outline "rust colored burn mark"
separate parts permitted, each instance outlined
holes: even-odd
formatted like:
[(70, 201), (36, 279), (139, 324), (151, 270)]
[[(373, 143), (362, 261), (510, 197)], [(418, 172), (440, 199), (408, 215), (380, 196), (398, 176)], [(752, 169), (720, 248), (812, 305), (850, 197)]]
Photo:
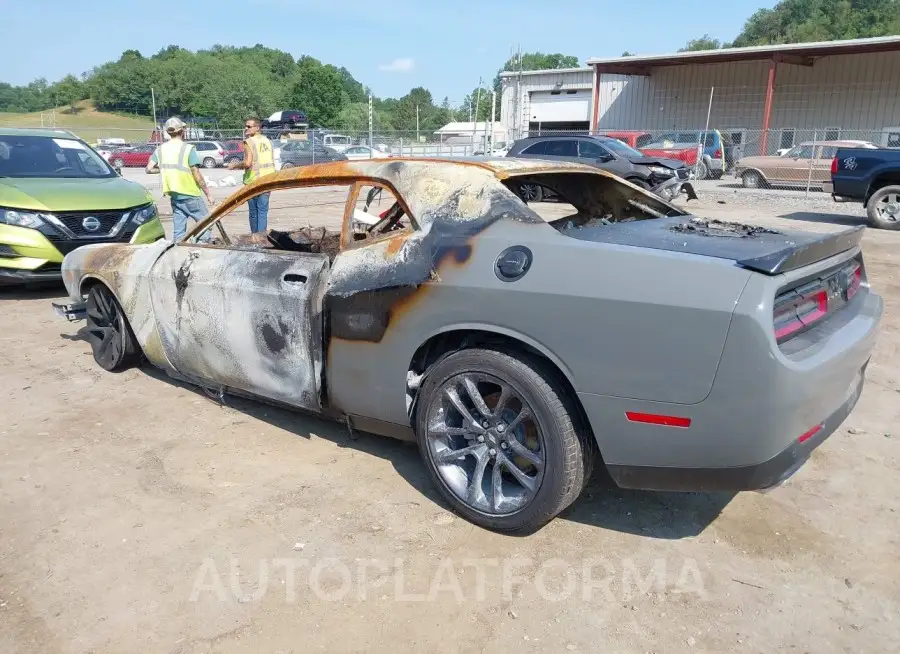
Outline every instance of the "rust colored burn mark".
[(409, 230), (408, 232), (392, 237), (387, 245), (386, 252), (387, 255), (394, 256), (399, 253), (403, 246), (415, 233)]
[(130, 245), (110, 245), (93, 250), (85, 257), (85, 264), (87, 269), (94, 270), (109, 270), (124, 269), (132, 257), (134, 250)]

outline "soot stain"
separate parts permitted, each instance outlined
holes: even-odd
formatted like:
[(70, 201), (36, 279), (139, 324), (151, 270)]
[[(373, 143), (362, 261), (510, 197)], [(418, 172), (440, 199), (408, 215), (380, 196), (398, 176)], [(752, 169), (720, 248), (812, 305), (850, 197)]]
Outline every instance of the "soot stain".
[(265, 344), (269, 351), (276, 354), (282, 351), (287, 347), (288, 337), (288, 326), (280, 319), (272, 321), (264, 321), (260, 326), (260, 333)]

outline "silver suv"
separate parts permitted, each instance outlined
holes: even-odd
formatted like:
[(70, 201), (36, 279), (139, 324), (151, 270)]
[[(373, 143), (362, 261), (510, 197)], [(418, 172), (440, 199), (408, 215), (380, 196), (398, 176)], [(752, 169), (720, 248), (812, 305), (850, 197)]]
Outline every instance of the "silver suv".
[(215, 168), (224, 164), (226, 153), (222, 144), (216, 141), (188, 141), (194, 145), (201, 160), (203, 167), (208, 168)]

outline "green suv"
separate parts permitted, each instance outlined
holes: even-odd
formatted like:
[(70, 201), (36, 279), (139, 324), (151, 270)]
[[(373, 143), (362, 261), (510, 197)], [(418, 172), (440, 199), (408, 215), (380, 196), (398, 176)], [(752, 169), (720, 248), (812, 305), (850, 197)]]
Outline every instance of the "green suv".
[(96, 243), (150, 243), (165, 236), (151, 195), (143, 186), (123, 179), (106, 161), (83, 141), (68, 131), (52, 129), (16, 129), (0, 128), (0, 285), (61, 279), (60, 266), (64, 256), (79, 246)]

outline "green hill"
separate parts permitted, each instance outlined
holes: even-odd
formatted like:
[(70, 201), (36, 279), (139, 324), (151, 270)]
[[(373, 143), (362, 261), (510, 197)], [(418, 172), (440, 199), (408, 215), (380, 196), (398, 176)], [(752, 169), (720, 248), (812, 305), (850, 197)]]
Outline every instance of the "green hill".
[[(42, 115), (44, 127), (55, 127), (71, 131), (89, 143), (94, 143), (100, 138), (122, 138), (129, 142), (145, 142), (149, 140), (153, 127), (153, 122), (148, 118), (124, 116), (97, 111), (89, 100), (77, 103), (78, 111), (73, 115), (67, 106), (43, 112), (25, 113), (10, 113), (0, 112), (0, 126), (13, 127), (42, 127)], [(51, 124), (55, 114), (55, 124)]]

